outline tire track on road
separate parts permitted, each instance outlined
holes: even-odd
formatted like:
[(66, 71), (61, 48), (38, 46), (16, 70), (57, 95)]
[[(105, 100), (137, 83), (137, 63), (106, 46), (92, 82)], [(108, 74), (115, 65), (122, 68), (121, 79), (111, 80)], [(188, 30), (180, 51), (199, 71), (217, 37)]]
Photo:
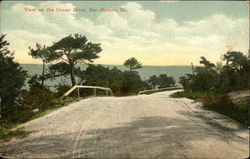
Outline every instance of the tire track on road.
[[(79, 137), (80, 139), (82, 132), (84, 137), (86, 135), (86, 131), (91, 123), (92, 123), (95, 118), (97, 118), (101, 111), (102, 111), (106, 108), (104, 106), (103, 108), (98, 110), (94, 115), (90, 114), (89, 116), (90, 116), (87, 122), (88, 123), (83, 124), (81, 129), (78, 135), (74, 144), (73, 152), (72, 150), (73, 156), (71, 157), (75, 158), (75, 150), (77, 146), (79, 139)], [(78, 155), (78, 159), (79, 157), (79, 155), (81, 151), (80, 149), (82, 148), (79, 146)]]

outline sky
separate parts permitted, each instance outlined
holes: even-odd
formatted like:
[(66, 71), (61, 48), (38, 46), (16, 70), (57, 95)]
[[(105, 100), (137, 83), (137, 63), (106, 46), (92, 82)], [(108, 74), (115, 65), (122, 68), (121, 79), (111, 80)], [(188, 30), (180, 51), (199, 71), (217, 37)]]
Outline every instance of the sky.
[[(98, 54), (101, 57), (93, 61), (96, 64), (103, 64), (122, 65), (127, 58), (134, 57), (144, 65), (159, 65), (163, 66), (174, 65), (190, 65), (191, 61), (194, 65), (199, 65), (200, 56), (204, 56), (209, 60), (213, 62), (218, 62), (223, 54), (228, 50), (228, 46), (232, 46), (233, 50), (242, 52), (247, 54), (249, 47), (249, 7), (246, 2), (242, 1), (146, 1), (77, 1), (2, 1), (0, 6), (1, 20), (0, 29), (2, 34), (7, 34), (6, 38), (10, 43), (9, 49), (15, 52), (15, 60), (20, 63), (39, 64), (41, 60), (33, 59), (28, 54), (29, 50), (29, 46), (34, 48), (36, 43), (50, 46), (55, 42), (68, 35), (78, 33), (86, 36), (88, 40), (94, 43), (101, 43), (102, 52)], [(111, 9), (118, 12), (100, 12), (100, 8)], [(73, 8), (85, 9), (85, 12), (74, 12)], [(28, 7), (30, 9), (37, 9), (36, 11), (27, 11)], [(90, 9), (96, 9), (96, 12), (90, 12)], [(127, 12), (120, 12), (121, 7)], [(54, 9), (54, 11), (48, 11), (47, 8)], [(59, 11), (55, 9), (63, 10), (67, 10), (67, 12)], [(44, 8), (44, 11), (37, 11)]]

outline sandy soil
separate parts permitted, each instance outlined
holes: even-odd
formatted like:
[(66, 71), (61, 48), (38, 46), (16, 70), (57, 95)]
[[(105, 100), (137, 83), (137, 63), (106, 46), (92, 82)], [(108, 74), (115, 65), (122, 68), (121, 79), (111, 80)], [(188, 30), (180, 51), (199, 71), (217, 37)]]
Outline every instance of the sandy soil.
[(9, 142), (0, 143), (0, 152), (3, 156), (26, 158), (81, 158), (87, 157), (94, 158), (195, 158), (217, 158), (238, 159), (247, 158), (249, 153), (249, 142), (248, 130), (240, 128), (237, 124), (232, 123), (223, 116), (210, 111), (206, 111), (201, 108), (199, 103), (195, 103), (191, 100), (183, 98), (177, 99), (168, 96), (175, 91), (168, 92), (162, 92), (149, 95), (145, 95), (125, 97), (99, 97), (82, 100), (78, 102), (62, 108), (47, 115), (24, 124), (21, 128), (33, 132), (27, 137), (15, 139)]

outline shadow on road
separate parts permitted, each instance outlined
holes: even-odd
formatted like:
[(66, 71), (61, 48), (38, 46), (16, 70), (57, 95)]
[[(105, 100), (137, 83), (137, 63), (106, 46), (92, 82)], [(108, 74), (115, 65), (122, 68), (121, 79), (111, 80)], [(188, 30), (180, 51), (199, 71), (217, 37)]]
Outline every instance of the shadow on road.
[[(75, 157), (89, 157), (122, 158), (139, 157), (144, 156), (150, 158), (156, 158), (164, 156), (174, 157), (178, 154), (182, 154), (189, 146), (186, 142), (193, 140), (203, 140), (212, 137), (215, 139), (227, 142), (239, 139), (233, 137), (234, 129), (224, 129), (219, 126), (215, 126), (213, 122), (205, 121), (209, 119), (197, 115), (203, 115), (198, 113), (196, 116), (205, 122), (207, 125), (203, 126), (192, 120), (183, 120), (164, 117), (159, 116), (143, 117), (129, 123), (118, 123), (116, 127), (105, 129), (92, 129), (82, 133), (79, 140), (76, 145), (75, 150), (74, 147), (78, 133), (60, 134), (47, 134), (39, 138), (30, 139), (28, 138), (23, 138), (23, 140), (17, 144), (15, 143), (10, 143), (0, 148), (2, 154), (9, 156), (21, 154), (20, 157), (28, 157), (32, 154), (32, 157), (56, 157), (73, 158), (73, 149)], [(195, 115), (186, 113), (185, 115), (192, 117)]]

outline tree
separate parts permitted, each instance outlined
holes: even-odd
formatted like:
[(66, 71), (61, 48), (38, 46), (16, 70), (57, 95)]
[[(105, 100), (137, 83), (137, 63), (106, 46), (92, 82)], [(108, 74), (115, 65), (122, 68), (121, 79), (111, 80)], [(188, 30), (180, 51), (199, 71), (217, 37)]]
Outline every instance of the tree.
[(172, 76), (170, 77), (166, 75), (168, 74), (160, 74), (159, 77), (159, 88), (161, 88), (170, 87), (175, 85), (175, 81), (173, 77)]
[(122, 82), (124, 79), (120, 70), (115, 67), (111, 69), (109, 67), (105, 67), (101, 65), (90, 65), (85, 69), (87, 70), (82, 71), (79, 73), (78, 74), (78, 78), (79, 76), (82, 82), (81, 84), (88, 85), (100, 86), (107, 87), (111, 88), (114, 94), (115, 93), (120, 92), (122, 86)]
[(248, 60), (246, 56), (243, 56), (245, 55), (241, 52), (233, 51), (229, 51), (223, 56), (223, 60), (225, 60), (227, 65), (231, 66), (232, 67), (237, 71), (237, 70), (241, 70), (243, 66), (247, 64)]
[(105, 67), (101, 65), (96, 65), (98, 66), (93, 65), (89, 65), (86, 69), (82, 74), (83, 76), (80, 78), (84, 79), (84, 84), (88, 85), (101, 86), (106, 87), (110, 87), (110, 83), (112, 78), (112, 76), (110, 76), (111, 70), (107, 67)]
[(215, 64), (214, 64), (209, 61), (203, 56), (201, 58), (200, 64), (204, 64), (205, 67), (210, 68), (215, 67)]
[(159, 85), (159, 78), (155, 75), (152, 76), (151, 75), (147, 81), (154, 90), (156, 86)]
[[(140, 90), (148, 89), (148, 84), (144, 81), (142, 81), (138, 72), (134, 71), (130, 72), (131, 71), (125, 71), (123, 72), (118, 69), (115, 67), (111, 69), (109, 67), (105, 67), (101, 65), (92, 65), (90, 64), (86, 69), (81, 71), (77, 72), (77, 76), (81, 78), (81, 84), (108, 87), (112, 89), (113, 93), (116, 95), (125, 95), (137, 93)], [(87, 93), (86, 91), (82, 93)]]
[(125, 71), (123, 72), (122, 73), (123, 79), (122, 83), (121, 92), (125, 94), (126, 95), (131, 94), (129, 93), (133, 93), (137, 92), (136, 93), (140, 90), (142, 90), (144, 86), (144, 82), (141, 79), (139, 74), (137, 74), (139, 73), (135, 71), (129, 72), (131, 71)]
[(138, 61), (137, 60), (137, 59), (133, 57), (128, 59), (124, 62), (124, 66), (128, 67), (130, 71), (131, 72), (136, 69), (142, 68), (142, 64)]
[(168, 87), (173, 86), (175, 85), (175, 81), (173, 77), (171, 76), (169, 76), (171, 77), (167, 76), (167, 74), (161, 74), (158, 76), (154, 75), (150, 77), (147, 81), (151, 86), (154, 90), (157, 85), (160, 88)]
[(179, 79), (179, 83), (182, 84), (182, 85), (185, 90), (189, 90), (190, 88), (190, 82), (193, 76), (193, 74), (186, 74), (186, 76), (181, 76)]
[(19, 63), (15, 62), (13, 57), (14, 53), (10, 51), (7, 47), (10, 44), (3, 38), (7, 35), (1, 35), (0, 38), (0, 108), (1, 116), (3, 117), (8, 114), (11, 110), (15, 109), (15, 101), (20, 94), (26, 78), (26, 71), (24, 71), (22, 67), (20, 67)]
[(225, 83), (225, 86), (228, 82), (229, 86), (227, 87), (225, 87), (227, 91), (238, 90), (250, 88), (249, 83), (249, 77), (250, 65), (250, 61), (247, 56), (246, 56), (241, 52), (233, 51), (229, 51), (223, 56), (223, 60), (227, 61), (225, 66), (223, 66), (223, 73), (222, 71), (221, 76), (224, 80), (221, 82)]
[(46, 75), (44, 75), (45, 71), (45, 63), (47, 63), (51, 60), (49, 59), (50, 55), (50, 52), (48, 48), (44, 45), (44, 46), (39, 45), (41, 44), (36, 43), (36, 49), (34, 49), (30, 47), (29, 48), (30, 51), (29, 54), (30, 55), (35, 59), (41, 59), (42, 61), (42, 74), (41, 76), (42, 84), (41, 84), (43, 87), (45, 78), (44, 76)]
[(223, 63), (217, 63), (217, 65), (214, 64), (209, 61), (204, 57), (201, 57), (201, 59), (200, 63), (205, 65), (203, 66), (205, 67), (196, 67), (193, 75), (187, 74), (188, 75), (180, 77), (180, 82), (183, 86), (185, 90), (200, 91), (210, 91), (218, 93), (226, 93), (232, 91), (240, 90), (249, 89), (249, 78), (250, 64), (250, 60), (243, 53), (229, 50), (226, 54), (223, 55), (223, 60), (225, 60), (227, 64), (223, 65), (221, 64)]
[(75, 65), (78, 63), (92, 63), (94, 59), (99, 58), (98, 53), (102, 51), (100, 44), (96, 44), (89, 41), (88, 41), (86, 37), (78, 34), (76, 34), (73, 36), (70, 35), (63, 38), (57, 42), (52, 45), (52, 46), (48, 48), (52, 51), (51, 52), (50, 58), (54, 61), (59, 61), (59, 62), (50, 66), (49, 67), (50, 72), (49, 77), (55, 77), (64, 75), (65, 76), (70, 75), (72, 86), (76, 85), (75, 74), (76, 70)]

